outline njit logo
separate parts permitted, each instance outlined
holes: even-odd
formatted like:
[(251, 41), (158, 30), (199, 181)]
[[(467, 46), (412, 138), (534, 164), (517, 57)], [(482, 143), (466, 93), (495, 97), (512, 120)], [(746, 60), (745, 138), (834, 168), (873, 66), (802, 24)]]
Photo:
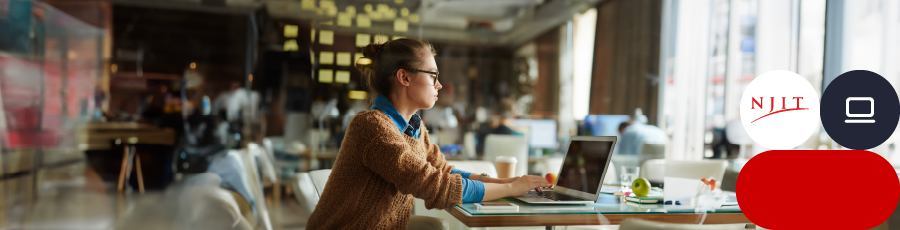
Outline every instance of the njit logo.
[(766, 148), (782, 150), (795, 148), (807, 140), (814, 131), (818, 129), (819, 121), (819, 94), (805, 78), (793, 72), (781, 70), (765, 72), (753, 80), (745, 90), (741, 99), (740, 114), (742, 123), (749, 136), (757, 143)]
[[(792, 99), (796, 101), (796, 107), (790, 108), (786, 108), (787, 104), (786, 99), (788, 97), (781, 97), (781, 109), (777, 111), (773, 111), (775, 107), (775, 97), (769, 97), (770, 101), (769, 113), (762, 116), (752, 121), (751, 123), (755, 122), (765, 117), (775, 114), (790, 111), (805, 110), (809, 110), (809, 108), (801, 108), (800, 102), (804, 97), (792, 97)], [(759, 101), (755, 98), (751, 98), (752, 102), (751, 109), (757, 109), (755, 108), (763, 109), (764, 97), (759, 97)]]

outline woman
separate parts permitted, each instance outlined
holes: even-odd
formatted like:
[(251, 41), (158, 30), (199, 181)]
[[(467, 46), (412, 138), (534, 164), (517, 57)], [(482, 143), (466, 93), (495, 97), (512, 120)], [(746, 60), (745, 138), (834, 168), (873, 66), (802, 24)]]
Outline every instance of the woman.
[(433, 107), (438, 97), (438, 90), (442, 87), (438, 80), (438, 70), (434, 59), (435, 51), (429, 43), (411, 39), (399, 39), (380, 44), (369, 44), (363, 51), (364, 56), (372, 61), (369, 65), (358, 65), (375, 101), (371, 110), (357, 114), (348, 126), (338, 157), (322, 195), (308, 223), (309, 229), (407, 229), (414, 198), (424, 199), (427, 209), (446, 209), (463, 202), (476, 202), (520, 195), (530, 190), (552, 186), (544, 179), (537, 176), (526, 176), (504, 179), (495, 179), (458, 170), (447, 164), (438, 146), (431, 142), (417, 111)]

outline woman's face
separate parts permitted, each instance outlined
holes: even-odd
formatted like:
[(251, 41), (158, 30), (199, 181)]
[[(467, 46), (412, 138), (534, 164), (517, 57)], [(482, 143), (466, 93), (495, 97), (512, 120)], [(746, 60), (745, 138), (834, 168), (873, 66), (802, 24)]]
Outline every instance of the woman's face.
[[(409, 75), (410, 86), (407, 92), (408, 96), (416, 107), (420, 109), (429, 109), (433, 107), (438, 98), (438, 90), (442, 88), (442, 86), (439, 81), (435, 81), (437, 76), (427, 73), (415, 71), (406, 71)], [(416, 69), (434, 72), (438, 72), (438, 71), (434, 57), (430, 55), (423, 55), (422, 60), (419, 64), (419, 66), (412, 66)]]

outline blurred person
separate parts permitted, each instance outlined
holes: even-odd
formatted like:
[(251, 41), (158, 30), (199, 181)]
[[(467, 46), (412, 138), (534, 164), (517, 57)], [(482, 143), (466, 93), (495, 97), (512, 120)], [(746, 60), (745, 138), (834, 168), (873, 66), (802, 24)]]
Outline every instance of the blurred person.
[(224, 121), (220, 124), (219, 133), (221, 139), (223, 143), (232, 148), (239, 148), (242, 140), (256, 141), (260, 141), (265, 130), (263, 129), (264, 121), (259, 117), (257, 112), (260, 101), (260, 97), (258, 93), (244, 88), (238, 81), (232, 81), (229, 90), (220, 94), (213, 103), (212, 111), (221, 115)]
[(432, 143), (417, 111), (433, 107), (442, 86), (439, 82), (434, 48), (428, 43), (411, 39), (403, 38), (379, 44), (370, 44), (363, 49), (363, 56), (373, 61), (368, 65), (358, 65), (370, 90), (373, 103), (371, 110), (358, 113), (349, 124), (338, 157), (329, 177), (323, 193), (306, 226), (311, 229), (405, 229), (409, 227), (414, 198), (422, 198), (429, 209), (447, 209), (463, 202), (477, 202), (522, 194), (533, 189), (551, 186), (545, 179), (535, 176), (526, 176), (503, 179), (497, 179), (465, 172), (448, 165), (437, 145)]
[(621, 150), (616, 153), (630, 155), (640, 155), (644, 144), (666, 144), (667, 136), (665, 132), (656, 126), (646, 124), (648, 119), (642, 112), (640, 108), (637, 108), (635, 114), (634, 119), (628, 122), (632, 123), (623, 127), (624, 123), (620, 125), (620, 139), (616, 146)]
[(510, 128), (515, 117), (514, 113), (515, 107), (511, 101), (507, 100), (502, 100), (498, 105), (494, 107), (494, 113), (488, 130), (480, 132), (477, 137), (476, 150), (479, 155), (483, 155), (487, 135), (492, 134), (525, 136), (523, 133), (516, 131)]
[(165, 112), (165, 108), (167, 101), (168, 87), (165, 85), (161, 85), (154, 91), (152, 91), (144, 96), (143, 104), (143, 108), (140, 114), (143, 121), (149, 123), (153, 124), (156, 126), (161, 126), (162, 118)]
[(241, 108), (243, 104), (248, 103), (248, 96), (246, 91), (238, 81), (234, 81), (230, 83), (229, 90), (221, 93), (217, 96), (213, 104), (212, 110), (216, 113), (220, 113), (224, 112), (224, 119), (230, 121), (234, 121), (238, 119)]
[(630, 120), (621, 123), (618, 128), (618, 132), (620, 135), (623, 134), (628, 127), (634, 123), (632, 122), (634, 121)]

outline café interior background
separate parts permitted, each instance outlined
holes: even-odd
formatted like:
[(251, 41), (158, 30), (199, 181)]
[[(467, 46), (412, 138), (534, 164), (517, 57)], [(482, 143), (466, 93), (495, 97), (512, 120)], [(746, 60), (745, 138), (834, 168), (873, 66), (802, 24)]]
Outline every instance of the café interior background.
[[(673, 160), (746, 159), (765, 150), (740, 133), (739, 102), (743, 90), (755, 76), (771, 70), (788, 69), (805, 77), (820, 93), (840, 73), (861, 68), (881, 74), (897, 88), (900, 81), (900, 1), (884, 0), (640, 0), (494, 0), (182, 0), (148, 1), (0, 0), (0, 148), (0, 195), (0, 228), (29, 229), (101, 229), (137, 225), (161, 225), (180, 217), (162, 217), (173, 210), (197, 207), (183, 204), (153, 205), (161, 199), (190, 200), (187, 190), (173, 191), (167, 187), (182, 182), (193, 168), (181, 148), (201, 123), (184, 118), (196, 113), (217, 114), (203, 109), (219, 104), (220, 95), (246, 94), (250, 109), (240, 111), (242, 130), (217, 130), (216, 137), (241, 147), (267, 149), (275, 179), (262, 179), (253, 214), (261, 229), (302, 229), (306, 220), (289, 181), (296, 172), (331, 168), (334, 158), (309, 156), (335, 156), (349, 121), (357, 113), (369, 109), (362, 77), (354, 65), (361, 57), (361, 46), (404, 37), (426, 40), (434, 44), (442, 88), (435, 108), (419, 112), (448, 159), (475, 159), (482, 155), (473, 148), (478, 136), (490, 129), (496, 107), (505, 102), (513, 104), (516, 128), (528, 135), (551, 139), (551, 145), (531, 146), (530, 157), (555, 157), (565, 151), (566, 138), (575, 135), (618, 135), (618, 124), (629, 119), (657, 127), (665, 133), (664, 158)], [(102, 122), (139, 123), (163, 128), (140, 137), (97, 140), (90, 133), (104, 129), (91, 125)], [(840, 149), (821, 128), (797, 149)], [(138, 175), (129, 173), (125, 193), (118, 192), (123, 156), (137, 157)], [(873, 151), (893, 162), (900, 161), (896, 135)], [(215, 201), (193, 199), (197, 206), (214, 206)], [(211, 123), (205, 129), (217, 129), (218, 124)], [(176, 139), (155, 143), (160, 138)]]

